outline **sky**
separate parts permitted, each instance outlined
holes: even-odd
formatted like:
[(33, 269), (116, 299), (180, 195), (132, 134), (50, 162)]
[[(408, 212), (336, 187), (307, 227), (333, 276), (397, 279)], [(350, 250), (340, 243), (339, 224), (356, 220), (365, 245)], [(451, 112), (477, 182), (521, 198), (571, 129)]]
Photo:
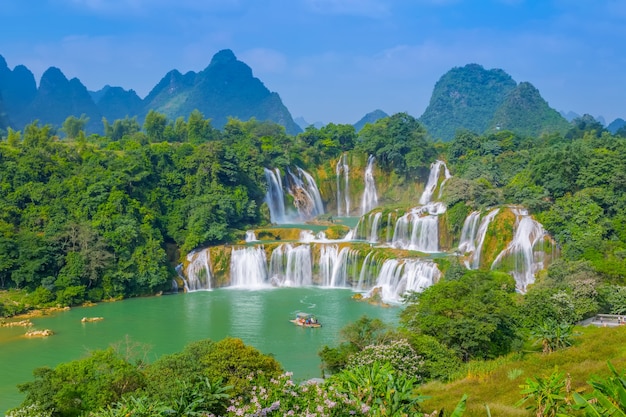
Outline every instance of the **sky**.
[(0, 0), (0, 52), (11, 69), (22, 63), (33, 72), (38, 83), (44, 70), (55, 65), (69, 78), (77, 77), (90, 90), (97, 91), (107, 84), (135, 90), (143, 99), (170, 69), (199, 72), (208, 66), (213, 55), (223, 49), (231, 49), (238, 59), (246, 63), (269, 90), (277, 93), (294, 118), (302, 117), (308, 122), (354, 124), (369, 112), (379, 109), (390, 115), (403, 111), (419, 118), (428, 105), (436, 81), (450, 69), (475, 62), (487, 69), (501, 68), (517, 82), (527, 81), (535, 86), (555, 110), (603, 117), (608, 123), (619, 117), (626, 119), (626, 0), (209, 0)]

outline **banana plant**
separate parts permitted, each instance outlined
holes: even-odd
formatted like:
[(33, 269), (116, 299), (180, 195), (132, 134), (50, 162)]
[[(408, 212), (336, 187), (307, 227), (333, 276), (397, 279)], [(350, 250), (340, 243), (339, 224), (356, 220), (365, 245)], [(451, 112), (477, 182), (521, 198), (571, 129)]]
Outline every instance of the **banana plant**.
[(587, 416), (608, 417), (626, 417), (626, 379), (624, 374), (619, 374), (609, 361), (608, 366), (612, 375), (604, 379), (595, 379), (588, 382), (594, 388), (593, 392), (586, 396), (576, 393), (573, 395), (577, 408), (584, 410)]

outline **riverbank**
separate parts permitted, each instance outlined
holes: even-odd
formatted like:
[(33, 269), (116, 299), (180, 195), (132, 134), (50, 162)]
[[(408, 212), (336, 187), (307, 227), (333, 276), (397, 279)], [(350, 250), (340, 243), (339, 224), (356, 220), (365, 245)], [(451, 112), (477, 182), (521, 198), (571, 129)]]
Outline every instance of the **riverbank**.
[[(382, 308), (352, 299), (353, 290), (310, 287), (304, 288), (268, 288), (254, 290), (227, 288), (158, 297), (144, 297), (127, 299), (119, 302), (103, 302), (87, 309), (76, 307), (66, 311), (50, 311), (47, 315), (31, 319), (37, 329), (49, 329), (55, 333), (51, 337), (26, 338), (22, 327), (0, 329), (0, 357), (11, 359), (0, 362), (0, 407), (16, 407), (24, 398), (15, 385), (31, 381), (33, 369), (40, 367), (55, 367), (60, 363), (81, 358), (94, 349), (103, 349), (113, 346), (126, 354), (135, 352), (141, 361), (152, 362), (162, 355), (178, 352), (191, 342), (208, 338), (217, 342), (228, 336), (238, 338), (266, 354), (273, 354), (285, 369), (294, 373), (295, 380), (304, 381), (321, 375), (318, 352), (324, 345), (335, 346), (343, 327), (365, 315), (393, 325), (397, 323), (398, 308)], [(288, 321), (299, 311), (306, 311), (316, 315), (325, 326), (317, 330), (295, 326)], [(83, 324), (82, 317), (104, 317), (101, 321)], [(132, 350), (133, 345), (147, 348)]]

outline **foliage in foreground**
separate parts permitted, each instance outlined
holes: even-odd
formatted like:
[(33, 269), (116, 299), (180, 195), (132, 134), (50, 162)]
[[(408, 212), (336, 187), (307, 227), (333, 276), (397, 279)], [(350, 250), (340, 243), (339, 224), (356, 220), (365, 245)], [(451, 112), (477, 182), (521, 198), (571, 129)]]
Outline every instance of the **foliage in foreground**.
[[(339, 416), (352, 415), (375, 416), (424, 416), (420, 405), (425, 398), (418, 393), (418, 378), (410, 375), (410, 368), (399, 373), (390, 361), (379, 355), (364, 365), (354, 365), (321, 382), (298, 384), (293, 381), (292, 374), (282, 372), (273, 359), (243, 344), (240, 340), (227, 338), (217, 343), (207, 340), (190, 344), (180, 353), (164, 356), (152, 365), (127, 361), (111, 348), (103, 351), (94, 351), (86, 358), (62, 364), (53, 369), (41, 368), (34, 371), (35, 380), (19, 387), (27, 394), (22, 406), (8, 413), (10, 417), (43, 415), (53, 417), (75, 417), (88, 415), (93, 417), (152, 416), (269, 416), (273, 415), (316, 416)], [(459, 403), (459, 411), (464, 405), (464, 400)], [(400, 350), (406, 350), (407, 345), (401, 345)]]

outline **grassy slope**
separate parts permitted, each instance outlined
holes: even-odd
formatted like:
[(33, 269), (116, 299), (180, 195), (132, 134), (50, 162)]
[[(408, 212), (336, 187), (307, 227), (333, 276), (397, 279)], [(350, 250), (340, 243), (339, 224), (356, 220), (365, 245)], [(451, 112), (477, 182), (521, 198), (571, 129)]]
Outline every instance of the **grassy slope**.
[(494, 361), (468, 365), (464, 377), (447, 384), (435, 382), (426, 385), (421, 389), (421, 394), (432, 397), (424, 403), (424, 409), (428, 410), (443, 407), (448, 413), (452, 410), (464, 393), (468, 394), (467, 410), (463, 417), (488, 416), (484, 404), (489, 406), (492, 416), (531, 416), (532, 413), (513, 405), (521, 398), (520, 385), (525, 384), (525, 379), (537, 376), (548, 376), (557, 366), (560, 371), (570, 375), (572, 390), (589, 392), (590, 388), (587, 382), (594, 375), (604, 377), (608, 375), (607, 361), (611, 361), (618, 371), (626, 369), (626, 325), (618, 328), (576, 327), (578, 334), (572, 347), (547, 355), (538, 352), (511, 355)]

